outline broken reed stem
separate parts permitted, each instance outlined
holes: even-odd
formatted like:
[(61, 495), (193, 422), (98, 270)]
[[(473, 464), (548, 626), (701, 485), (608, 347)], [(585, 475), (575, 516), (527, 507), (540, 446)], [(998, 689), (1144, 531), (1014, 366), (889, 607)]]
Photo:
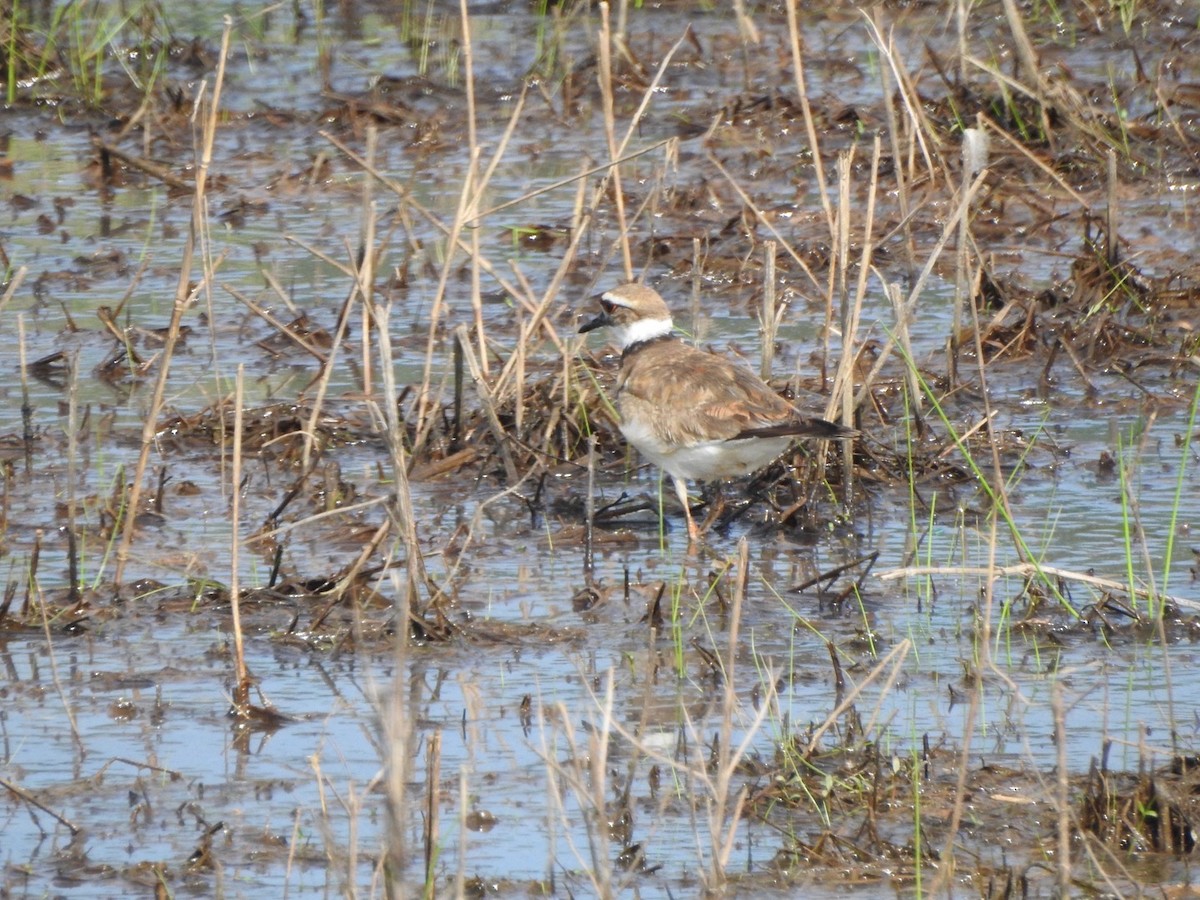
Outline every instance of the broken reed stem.
[(1119, 246), (1118, 241), (1119, 219), (1117, 185), (1118, 187), (1117, 159), (1115, 151), (1111, 147), (1106, 152), (1107, 163), (1105, 229), (1105, 256), (1108, 267), (1113, 270), (1119, 261)]
[(24, 803), (42, 811), (57, 821), (69, 830), (73, 836), (80, 833), (81, 827), (48, 807), (31, 794), (6, 779), (0, 778), (0, 786), (7, 790)]
[[(118, 586), (122, 583), (132, 544), (141, 497), (143, 481), (156, 435), (158, 418), (162, 409), (174, 351), (178, 342), (182, 317), (188, 306), (192, 295), (190, 283), (196, 245), (206, 233), (206, 182), (212, 159), (221, 96), (233, 25), (231, 17), (226, 16), (208, 115), (204, 122), (201, 157), (196, 168), (192, 215), (189, 221), (188, 235), (183, 246), (183, 253), (168, 332), (158, 359), (158, 371), (149, 409), (143, 422), (140, 451), (125, 507), (121, 539), (117, 550), (114, 582)], [(197, 100), (197, 112), (204, 90), (203, 85)]]
[(843, 334), (846, 315), (849, 254), (850, 194), (852, 150), (839, 153), (836, 163), (838, 195), (838, 209), (835, 230), (831, 237), (834, 258), (829, 268), (827, 288), (825, 292), (825, 317), (822, 333), (821, 391), (828, 390), (829, 366), (833, 336), (835, 306), (838, 311), (838, 328)]
[[(871, 170), (861, 241), (862, 250), (858, 265), (858, 276), (853, 297), (849, 297), (847, 284), (841, 311), (841, 344), (839, 360), (827, 408), (827, 418), (838, 420), (846, 427), (854, 427), (856, 408), (854, 390), (855, 374), (857, 370), (857, 336), (868, 291), (874, 245), (873, 229), (875, 220), (879, 165), (881, 156), (881, 140), (877, 134), (873, 143)], [(848, 507), (853, 501), (853, 478), (854, 466), (852, 441), (848, 439), (842, 442), (842, 463), (843, 501)], [(849, 226), (848, 221), (845, 230), (845, 254), (850, 253)], [(846, 160), (846, 173), (850, 174), (850, 160)], [(848, 201), (844, 207), (849, 218), (849, 207)]]
[[(959, 220), (956, 254), (955, 292), (951, 332), (947, 343), (947, 376), (949, 380), (949, 390), (954, 391), (959, 383), (957, 366), (962, 330), (962, 320), (964, 308), (970, 306), (974, 322), (975, 340), (979, 343), (979, 322), (973, 299), (975, 292), (971, 287), (974, 280), (970, 276), (970, 205)], [(981, 127), (964, 129), (961, 154), (962, 166), (960, 192), (965, 192), (969, 189), (971, 180), (986, 168), (988, 160), (986, 132)]]
[(301, 458), (301, 471), (308, 472), (312, 466), (316, 441), (317, 427), (323, 408), (325, 398), (337, 358), (348, 328), (352, 305), (360, 290), (360, 279), (355, 268), (354, 282), (342, 305), (333, 337), (319, 372), (303, 393), (316, 384), (316, 391), (303, 433), (303, 444)]
[(770, 381), (775, 347), (782, 311), (778, 306), (776, 283), (776, 268), (777, 244), (773, 241), (765, 241), (764, 246), (764, 261), (763, 292), (761, 310), (761, 327), (762, 339), (760, 375), (764, 381)]
[(240, 511), (244, 390), (244, 363), (239, 363), (236, 371), (231, 471), (232, 492), (231, 496), (230, 597), (235, 656), (235, 668), (234, 709), (239, 715), (247, 712), (249, 705), (249, 678), (245, 661), (243, 635), (240, 612)]

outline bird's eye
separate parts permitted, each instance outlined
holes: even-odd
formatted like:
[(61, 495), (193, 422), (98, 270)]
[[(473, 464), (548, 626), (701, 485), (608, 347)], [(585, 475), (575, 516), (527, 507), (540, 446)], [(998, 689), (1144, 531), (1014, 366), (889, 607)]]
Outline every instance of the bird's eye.
[(616, 304), (610, 301), (605, 298), (601, 298), (600, 303), (602, 309), (606, 314), (610, 314), (616, 309)]

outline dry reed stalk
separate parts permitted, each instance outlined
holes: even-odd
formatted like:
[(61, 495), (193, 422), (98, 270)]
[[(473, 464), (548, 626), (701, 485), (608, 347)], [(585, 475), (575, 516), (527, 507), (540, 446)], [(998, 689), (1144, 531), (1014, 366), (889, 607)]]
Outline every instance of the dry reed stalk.
[[(677, 141), (673, 138), (657, 142), (643, 149), (625, 153), (615, 161), (584, 169), (576, 175), (476, 213), (470, 223), (474, 228), (487, 217), (541, 195), (572, 184), (578, 185), (571, 240), (556, 273), (541, 300), (530, 310), (531, 317), (520, 340), (526, 340), (541, 328), (554, 341), (559, 341), (557, 333), (546, 319), (546, 315), (571, 265), (597, 208), (605, 195), (604, 183), (594, 188), (590, 204), (585, 205), (586, 180), (593, 175), (611, 170), (613, 166), (674, 145)], [(404, 208), (412, 208), (431, 225), (445, 235), (450, 235), (452, 229), (412, 197), (403, 185), (393, 181), (332, 134), (321, 132), (322, 136), (370, 176), (396, 195)], [(475, 260), (511, 297), (522, 300), (522, 292), (482, 255)], [(288, 239), (319, 258), (348, 272), (344, 267), (294, 237)], [(501, 397), (504, 383), (511, 375), (510, 369), (514, 361), (510, 358), (496, 382), (495, 390)], [(471, 249), (460, 237), (453, 246), (469, 255)], [(655, 89), (662, 74), (661, 69), (650, 90)], [(643, 111), (650, 95), (649, 90), (643, 98)], [(498, 155), (488, 171), (494, 171)], [(632, 127), (626, 136), (626, 143), (633, 133)], [(509, 132), (516, 120), (515, 114), (510, 123)]]
[[(605, 137), (610, 161), (615, 161), (619, 155), (616, 139), (613, 88), (612, 56), (613, 36), (610, 25), (608, 3), (600, 2), (601, 23), (598, 49), (599, 59), (597, 67)], [(607, 178), (612, 187), (613, 202), (617, 220), (618, 242), (622, 256), (624, 276), (626, 282), (633, 279), (632, 251), (630, 246), (619, 167), (614, 165), (609, 171)]]
[[(468, 78), (468, 110), (467, 121), (468, 143), (468, 163), (463, 178), (454, 219), (448, 228), (417, 206), (446, 235), (446, 250), (430, 308), (430, 332), (425, 349), (425, 365), (420, 388), (416, 394), (416, 432), (420, 438), (426, 434), (426, 420), (432, 413), (430, 390), (433, 378), (433, 357), (437, 347), (438, 325), (442, 319), (446, 286), (449, 282), (456, 251), (462, 249), (472, 264), (472, 302), (482, 370), (487, 373), (487, 346), (482, 317), (482, 301), (479, 286), (479, 269), (499, 280), (500, 286), (514, 296), (518, 293), (505, 282), (479, 249), (479, 204), (511, 141), (522, 113), (526, 91), (522, 90), (486, 169), (480, 174), (479, 163), (483, 152), (476, 135), (473, 79)], [(464, 35), (469, 42), (466, 5), (462, 7)], [(463, 244), (462, 231), (470, 227), (470, 244)], [(396, 194), (407, 203), (413, 203), (406, 190)], [(423, 445), (419, 441), (414, 443), (413, 453), (418, 455)]]
[(969, 679), (970, 688), (967, 711), (964, 716), (956, 769), (956, 783), (946, 836), (939, 858), (940, 862), (929, 895), (935, 897), (944, 895), (949, 889), (955, 874), (955, 848), (968, 796), (967, 781), (970, 768), (975, 725), (983, 699), (984, 680), (983, 673), (996, 668), (991, 652), (991, 616), (994, 608), (999, 517), (998, 507), (993, 506), (989, 511), (989, 524), (988, 557), (985, 569), (988, 573), (983, 583), (981, 610), (975, 619), (977, 631), (974, 642), (978, 655), (976, 677)]
[(302, 311), (294, 302), (288, 291), (281, 285), (275, 273), (262, 267), (260, 273), (267, 285), (271, 290), (281, 305), (288, 309), (293, 317), (299, 316)]
[(615, 700), (615, 671), (610, 668), (607, 673), (604, 697), (600, 719), (588, 733), (586, 758), (587, 764), (587, 778), (584, 789), (591, 788), (587, 795), (590, 824), (587, 830), (592, 863), (600, 889), (599, 893), (604, 897), (613, 897), (613, 868), (607, 851), (609, 819), (607, 812), (608, 765), (609, 753), (612, 743)]
[[(966, 575), (994, 575), (998, 577), (1014, 577), (1028, 578), (1042, 575), (1066, 581), (1078, 582), (1105, 592), (1130, 594), (1131, 590), (1127, 583), (1053, 566), (1029, 563), (1016, 563), (992, 568), (968, 566), (906, 566), (879, 573), (877, 577), (882, 581), (936, 575), (959, 577)], [(1200, 601), (1171, 594), (1157, 594), (1150, 589), (1136, 588), (1131, 591), (1134, 596), (1147, 600), (1156, 598), (1184, 609), (1200, 612)]]
[[(853, 428), (856, 410), (854, 384), (858, 355), (855, 347), (868, 290), (874, 247), (874, 228), (881, 147), (881, 140), (877, 135), (873, 143), (871, 170), (861, 241), (861, 254), (858, 265), (858, 274), (853, 297), (849, 293), (846, 271), (840, 276), (842, 297), (840, 321), (841, 341), (839, 359), (826, 409), (826, 418)], [(852, 502), (854, 465), (851, 439), (842, 442), (842, 463), (843, 502), (848, 506)], [(842, 255), (848, 257), (850, 250), (849, 223), (849, 197), (847, 192), (844, 202), (839, 201), (839, 221), (845, 218)], [(839, 157), (840, 183), (848, 185), (850, 170), (850, 160)]]
[(1011, 149), (1022, 155), (1027, 162), (1038, 169), (1045, 176), (1052, 181), (1085, 211), (1091, 211), (1093, 205), (1087, 198), (1071, 187), (1069, 183), (1042, 158), (1030, 150), (989, 117), (980, 115), (980, 122), (986, 126), (989, 132), (1004, 140)]
[(25, 324), (23, 312), (17, 316), (18, 336), (18, 362), (22, 401), (21, 406), (22, 428), (23, 432), (22, 441), (26, 476), (30, 475), (32, 471), (32, 452), (34, 437), (32, 422), (33, 409), (31, 404), (28, 379)]
[(0, 314), (2, 314), (5, 308), (21, 285), (28, 274), (28, 267), (23, 265), (13, 272), (9, 281), (2, 295), (0, 295)]
[[(955, 293), (951, 332), (947, 342), (947, 373), (949, 381), (949, 390), (955, 390), (958, 384), (958, 367), (959, 343), (962, 332), (962, 317), (964, 308), (970, 305), (975, 325), (977, 345), (979, 340), (979, 322), (973, 299), (977, 292), (968, 286), (975, 284), (975, 279), (970, 278), (970, 250), (973, 245), (970, 230), (970, 210), (959, 219), (958, 234), (955, 261)], [(988, 162), (988, 151), (986, 133), (981, 127), (968, 129), (963, 132), (962, 152), (961, 193), (968, 190), (972, 179), (979, 175), (986, 169)]]
[(850, 186), (853, 170), (854, 147), (839, 153), (836, 162), (838, 197), (836, 229), (831, 245), (835, 254), (829, 272), (829, 285), (826, 295), (826, 320), (823, 335), (825, 345), (822, 363), (822, 389), (826, 388), (825, 379), (830, 353), (830, 341), (833, 335), (833, 314), (835, 305), (838, 311), (837, 328), (844, 338), (849, 301), (848, 282), (848, 273), (850, 262), (850, 236), (851, 214)]
[(403, 877), (409, 857), (406, 822), (410, 814), (408, 803), (408, 786), (412, 780), (410, 770), (415, 764), (414, 739), (416, 735), (407, 692), (412, 689), (409, 661), (410, 651), (410, 630), (408, 624), (413, 613), (408, 601), (412, 591), (411, 586), (402, 586), (399, 573), (393, 571), (391, 578), (396, 607), (396, 620), (392, 683), (380, 715), (383, 740), (382, 755), (387, 814), (383, 860), (386, 896), (396, 898), (407, 897)]
[[(375, 294), (374, 290), (377, 261), (386, 243), (376, 249), (374, 194), (375, 182), (369, 178), (363, 178), (360, 220), (362, 240), (359, 253), (361, 259), (357, 278), (359, 295), (362, 299), (360, 310), (360, 361), (362, 376), (362, 392), (368, 396), (373, 392), (371, 362), (373, 358), (372, 351), (370, 309), (374, 302)], [(376, 157), (378, 142), (378, 128), (371, 124), (366, 133), (366, 158), (373, 161)], [(309, 426), (316, 424), (314, 419)]]
[[(661, 140), (635, 151), (625, 151), (618, 159), (582, 169), (579, 173), (528, 192), (510, 200), (505, 201), (477, 213), (472, 225), (499, 212), (527, 202), (540, 196), (574, 184), (578, 185), (581, 189), (585, 188), (583, 182), (595, 175), (607, 172), (616, 166), (655, 152), (661, 148), (677, 146), (677, 139), (670, 138)], [(574, 234), (584, 223), (580, 216), (581, 208), (577, 208), (571, 230)], [(434, 221), (433, 224), (444, 231), (445, 227)], [(386, 179), (380, 177), (386, 184)]]
[(427, 575), (416, 527), (416, 520), (408, 477), (408, 456), (404, 444), (404, 428), (399, 416), (394, 360), (389, 327), (390, 306), (374, 303), (371, 308), (373, 325), (375, 329), (382, 398), (382, 410), (373, 398), (368, 401), (377, 421), (383, 423), (383, 435), (388, 448), (395, 489), (388, 505), (390, 519), (406, 551), (406, 583), (402, 608), (409, 612), (397, 621), (397, 630), (408, 632), (410, 611), (418, 609), (419, 592), (423, 588), (429, 591), (431, 603), (436, 604), (441, 599), (441, 591)]
[(221, 285), (226, 292), (273, 328), (282, 336), (313, 357), (323, 366), (328, 363), (328, 357), (324, 351), (314, 346), (303, 336), (288, 328), (286, 324), (281, 322), (268, 310), (261, 307), (242, 292), (229, 285)]
[(593, 553), (595, 509), (595, 477), (598, 437), (593, 432), (588, 438), (587, 482), (585, 528), (584, 553), (583, 565), (585, 582), (590, 586), (593, 582), (594, 574), (594, 560)]
[[(335, 607), (342, 602), (346, 594), (358, 579), (363, 568), (379, 549), (392, 529), (393, 523), (390, 518), (377, 526), (370, 539), (362, 544), (356, 557), (339, 575), (333, 587), (327, 592), (330, 598), (314, 617), (309, 626), (310, 630), (314, 630), (322, 626), (326, 618)], [(361, 625), (359, 618), (356, 614), (351, 619), (351, 632), (357, 643), (361, 636), (359, 632)], [(331, 510), (330, 512), (345, 512), (345, 510)]]
[(690, 301), (692, 336), (692, 343), (697, 347), (701, 346), (707, 323), (702, 317), (702, 307), (703, 270), (704, 266), (702, 250), (703, 246), (699, 237), (692, 237), (692, 263)]
[(1057, 848), (1055, 868), (1058, 878), (1058, 896), (1063, 897), (1072, 896), (1071, 852), (1072, 846), (1072, 833), (1070, 809), (1070, 792), (1066, 717), (1063, 703), (1061, 682), (1056, 680), (1051, 683), (1051, 707), (1053, 714), (1056, 750), (1055, 797), (1057, 832)]
[(778, 304), (776, 285), (776, 267), (777, 245), (772, 241), (766, 241), (764, 248), (763, 294), (761, 303), (760, 322), (760, 330), (762, 341), (760, 375), (765, 382), (770, 380), (779, 326), (786, 307)]
[[(305, 528), (323, 519), (338, 516), (349, 516), (386, 502), (387, 498), (377, 497), (359, 503), (346, 506), (342, 506), (312, 514), (297, 521), (280, 524), (272, 528), (256, 532), (254, 536), (256, 540), (264, 541), (279, 538), (294, 530)], [(271, 521), (270, 516), (267, 521)]]
[(818, 191), (824, 212), (832, 243), (836, 229), (834, 214), (828, 195), (818, 136), (807, 94), (804, 72), (804, 63), (797, 11), (797, 0), (787, 0), (786, 7), (789, 42), (793, 65), (795, 84), (811, 152), (818, 186)]
[(844, 712), (851, 707), (866, 688), (873, 683), (890, 667), (886, 681), (889, 687), (894, 684), (912, 648), (912, 641), (906, 638), (898, 643), (887, 655), (880, 659), (867, 675), (855, 683), (854, 687), (829, 714), (824, 721), (811, 735), (808, 743), (801, 754), (806, 757), (810, 756), (818, 749), (821, 739), (828, 730), (833, 727)]
[(751, 68), (749, 63), (750, 47), (761, 45), (761, 37), (752, 17), (746, 12), (745, 0), (733, 0), (733, 8), (735, 19), (737, 23), (742, 52), (744, 75), (744, 90), (748, 92), (754, 89), (750, 72)]
[(59, 672), (54, 644), (54, 635), (51, 629), (48, 606), (37, 579), (36, 563), (31, 567), (33, 571), (29, 579), (32, 588), (36, 593), (43, 626), (43, 634), (45, 639), (46, 657), (50, 667), (51, 679), (64, 711), (76, 749), (82, 757), (86, 752), (77, 724), (72, 706), (66, 695)]
[(250, 682), (245, 661), (244, 644), (240, 608), (240, 526), (242, 462), (242, 445), (244, 402), (244, 363), (239, 363), (236, 372), (234, 403), (234, 426), (231, 468), (231, 495), (230, 598), (235, 655), (235, 686), (233, 694), (234, 707), (238, 715), (244, 715), (248, 711)]
[(80, 579), (77, 540), (77, 524), (78, 506), (77, 493), (78, 471), (78, 398), (79, 390), (78, 367), (78, 359), (77, 354), (72, 357), (69, 365), (70, 379), (68, 391), (67, 437), (68, 441), (67, 460), (67, 533), (69, 554), (68, 558), (69, 574), (68, 602), (73, 606), (80, 602)]
[[(931, 252), (921, 272), (911, 288), (907, 298), (900, 302), (897, 288), (894, 300), (897, 312), (897, 333), (890, 336), (879, 353), (872, 367), (855, 396), (853, 407), (858, 408), (864, 401), (879, 374), (895, 349), (900, 331), (907, 333), (907, 325), (915, 314), (917, 303), (936, 264), (943, 252), (951, 234), (957, 229), (958, 222), (967, 212), (986, 175), (982, 174), (974, 179), (968, 189), (960, 194), (958, 205), (954, 213), (944, 224), (942, 233)], [(910, 348), (904, 347), (905, 358), (912, 360)], [(919, 403), (921, 396), (919, 392), (913, 395), (913, 403)]]
[[(515, 400), (514, 407), (514, 433), (519, 437), (524, 434), (527, 342), (519, 341), (514, 351), (516, 358), (514, 373)], [(517, 334), (524, 334), (524, 318), (522, 309), (518, 308), (516, 313)]]
[(429, 900), (436, 896), (434, 888), (436, 884), (434, 866), (436, 862), (439, 837), (441, 778), (441, 729), (436, 729), (429, 736), (426, 750), (425, 791), (425, 811), (422, 835), (423, 843), (424, 877), (424, 897)]
[(75, 835), (80, 834), (81, 828), (61, 814), (48, 807), (34, 796), (7, 779), (0, 778), (0, 786), (7, 790), (20, 800), (28, 805), (40, 810), (57, 821)]
[(1105, 242), (1104, 246), (1106, 262), (1110, 269), (1114, 269), (1119, 260), (1119, 241), (1118, 180), (1116, 152), (1110, 148), (1106, 151), (1106, 181)]
[[(613, 715), (615, 680), (614, 671), (610, 668), (604, 677), (604, 699), (593, 698), (599, 708), (601, 720), (587, 729), (587, 747), (580, 746), (576, 738), (574, 721), (564, 702), (555, 703), (551, 715), (544, 711), (539, 717), (539, 746), (537, 751), (546, 767), (548, 808), (546, 829), (548, 836), (547, 880), (553, 882), (554, 872), (560, 865), (555, 858), (559, 825), (568, 826), (562, 833), (567, 847), (580, 864), (593, 896), (608, 900), (616, 896), (613, 887), (613, 866), (608, 854), (609, 826), (606, 803), (608, 776), (607, 759), (613, 732), (622, 730)], [(575, 797), (583, 815), (585, 836), (588, 844), (586, 853), (577, 847), (569, 829), (575, 823), (568, 819), (564, 791)], [(560, 734), (565, 744), (565, 753), (550, 744), (550, 734)], [(547, 729), (550, 721), (555, 723), (552, 732)]]
[[(158, 358), (158, 371), (150, 405), (143, 422), (140, 453), (129, 488), (121, 537), (116, 554), (115, 585), (121, 585), (129, 558), (149, 455), (156, 439), (158, 417), (162, 409), (174, 351), (178, 342), (182, 317), (193, 295), (190, 283), (196, 245), (207, 234), (206, 185), (212, 159), (221, 97), (233, 25), (232, 19), (226, 15), (209, 110), (203, 126), (201, 157), (196, 168), (192, 210), (167, 335)], [(195, 109), (199, 111), (204, 89), (202, 85)]]
[[(471, 165), (467, 181), (473, 185), (477, 179), (486, 185), (501, 155), (493, 155), (493, 166), (483, 178), (478, 179), (476, 166), (480, 155), (477, 151), (478, 145), (476, 102), (474, 88), (473, 53), (470, 20), (467, 0), (460, 0), (461, 37), (460, 50), (464, 64), (464, 85), (467, 103), (468, 146), (471, 150)], [(485, 378), (489, 372), (488, 355), (483, 317), (481, 278), (481, 268), (477, 261), (482, 257), (479, 228), (470, 228), (471, 253), (471, 304), (480, 361)], [(509, 128), (514, 130), (527, 87), (523, 86), (516, 112), (509, 120)], [(474, 192), (471, 205), (472, 210), (476, 209), (482, 193), (481, 189)], [(506, 146), (508, 137), (501, 139), (501, 146)], [(448, 253), (447, 260), (453, 255)]]
[[(738, 708), (736, 679), (741, 617), (749, 581), (749, 546), (745, 536), (738, 541), (734, 585), (730, 603), (726, 653), (722, 662), (724, 687), (721, 699), (721, 717), (716, 754), (716, 771), (712, 781), (712, 794), (708, 821), (711, 858), (707, 885), (710, 890), (717, 890), (725, 883), (729, 857), (732, 852), (748, 790), (744, 784), (732, 799), (734, 774), (742, 756), (733, 749), (734, 718)], [(764, 700), (761, 705), (765, 711), (772, 704)]]
[[(919, 148), (929, 179), (936, 179), (939, 172), (945, 172), (945, 165), (935, 165), (935, 158), (940, 160), (936, 133), (930, 126), (917, 90), (908, 76), (906, 70), (890, 37), (886, 41), (878, 24), (864, 13), (870, 35), (897, 84), (907, 117), (911, 123), (911, 133), (916, 145), (910, 144), (908, 181), (910, 185), (917, 181), (915, 166), (915, 151)], [(902, 168), (901, 159), (894, 159), (896, 169)]]
[(1041, 114), (1041, 128), (1046, 139), (1052, 143), (1052, 134), (1045, 99), (1049, 85), (1041, 71), (1040, 62), (1027, 33), (1015, 0), (1001, 0), (1006, 22), (1012, 35), (1017, 57), (1024, 80), (1032, 86), (1034, 98)]
[[(419, 455), (428, 432), (427, 421), (432, 415), (433, 405), (430, 395), (434, 358), (447, 287), (455, 258), (456, 249), (463, 249), (472, 264), (473, 304), (482, 370), (488, 372), (488, 356), (482, 320), (481, 296), (478, 292), (479, 269), (483, 269), (514, 297), (519, 293), (502, 278), (480, 250), (478, 205), (510, 143), (524, 107), (525, 91), (522, 92), (486, 169), (480, 174), (479, 167), (482, 151), (476, 139), (473, 99), (473, 86), (468, 86), (471, 92), (468, 118), (469, 160), (460, 191), (456, 213), (449, 226), (443, 226), (430, 212), (425, 215), (446, 234), (447, 247), (429, 312), (429, 330), (421, 385), (417, 391), (415, 410), (415, 429), (418, 436), (413, 448), (414, 455)], [(472, 231), (470, 244), (462, 242), (462, 231), (468, 228)], [(405, 202), (413, 202), (405, 190), (397, 195)]]
[[(907, 273), (910, 280), (916, 277), (916, 249), (911, 223), (910, 179), (903, 161), (900, 120), (896, 107), (890, 67), (881, 65), (879, 71), (882, 98), (884, 103), (897, 197), (898, 206), (900, 214)], [(882, 33), (877, 18), (874, 26), (876, 33)], [(878, 9), (874, 14), (878, 17)]]
[(843, 324), (843, 343), (841, 357), (831, 397), (835, 405), (840, 396), (842, 424), (852, 427), (855, 408), (853, 401), (853, 383), (857, 354), (854, 349), (861, 321), (862, 311), (867, 295), (875, 245), (874, 236), (879, 169), (881, 154), (881, 141), (877, 135), (873, 143), (871, 171), (861, 243), (862, 249), (854, 298)]
[(459, 325), (455, 330), (455, 336), (462, 348), (464, 357), (473, 382), (505, 469), (507, 483), (512, 486), (522, 480), (512, 456), (508, 436), (500, 420), (495, 401), (487, 383), (479, 361), (469, 343), (469, 331), (466, 325)]
[(778, 230), (770, 219), (733, 176), (710, 150), (706, 150), (705, 158), (723, 176), (738, 195), (743, 204), (754, 216), (758, 224), (765, 228), (776, 242), (783, 248), (791, 259), (810, 281), (814, 290), (823, 295), (825, 291), (821, 283), (803, 258)]
[[(351, 265), (337, 267), (352, 278), (353, 283), (343, 302), (331, 342), (318, 374), (309, 385), (316, 384), (316, 390), (303, 434), (304, 441), (301, 459), (301, 470), (307, 474), (315, 463), (313, 458), (318, 422), (324, 410), (324, 404), (336, 361), (346, 335), (354, 303), (357, 299), (362, 298), (362, 350), (367, 353), (370, 347), (370, 311), (374, 295), (373, 288), (376, 256), (375, 237), (376, 217), (368, 188), (365, 184), (360, 227), (360, 248), (357, 254), (350, 254)], [(377, 128), (369, 126), (366, 140), (367, 160), (373, 164), (377, 141)], [(363, 392), (370, 397), (369, 357), (364, 357), (366, 364), (363, 369)]]
[[(541, 299), (531, 311), (531, 316), (519, 338), (520, 343), (529, 340), (538, 328), (554, 330), (546, 319), (553, 304), (557, 299), (562, 284), (572, 267), (577, 253), (586, 233), (586, 224), (591, 222), (606, 193), (605, 187), (606, 179), (594, 188), (586, 215), (580, 217), (580, 226), (573, 229), (571, 239), (556, 270)], [(517, 360), (514, 354), (505, 363), (493, 386), (492, 395), (500, 402), (511, 396), (513, 389), (511, 384)], [(564, 371), (569, 372), (577, 352), (576, 348), (582, 343), (582, 339), (564, 343), (559, 342), (563, 358)], [(653, 146), (671, 149), (675, 141), (665, 141)], [(564, 395), (564, 409), (569, 408), (569, 397)], [(657, 85), (657, 79), (662, 73), (661, 68), (652, 86)], [(585, 186), (580, 182), (580, 196)], [(570, 386), (567, 380), (564, 391)], [(626, 134), (626, 140), (632, 135)]]

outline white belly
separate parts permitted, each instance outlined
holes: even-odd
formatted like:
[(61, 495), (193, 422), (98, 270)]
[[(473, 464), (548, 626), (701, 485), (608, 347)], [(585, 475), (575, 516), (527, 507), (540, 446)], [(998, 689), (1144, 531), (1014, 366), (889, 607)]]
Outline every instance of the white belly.
[(792, 443), (792, 437), (750, 438), (737, 440), (700, 442), (689, 445), (674, 445), (664, 442), (651, 427), (631, 422), (621, 424), (622, 434), (642, 455), (674, 477), (702, 481), (739, 477), (752, 473), (778, 458)]

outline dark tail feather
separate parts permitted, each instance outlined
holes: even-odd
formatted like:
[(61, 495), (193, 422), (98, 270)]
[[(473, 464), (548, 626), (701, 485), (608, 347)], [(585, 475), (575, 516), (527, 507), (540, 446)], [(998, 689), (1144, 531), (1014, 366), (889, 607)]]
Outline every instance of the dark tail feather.
[(735, 439), (755, 437), (775, 437), (790, 436), (823, 439), (844, 439), (858, 437), (861, 432), (818, 418), (801, 418), (777, 425), (746, 429), (739, 433)]

